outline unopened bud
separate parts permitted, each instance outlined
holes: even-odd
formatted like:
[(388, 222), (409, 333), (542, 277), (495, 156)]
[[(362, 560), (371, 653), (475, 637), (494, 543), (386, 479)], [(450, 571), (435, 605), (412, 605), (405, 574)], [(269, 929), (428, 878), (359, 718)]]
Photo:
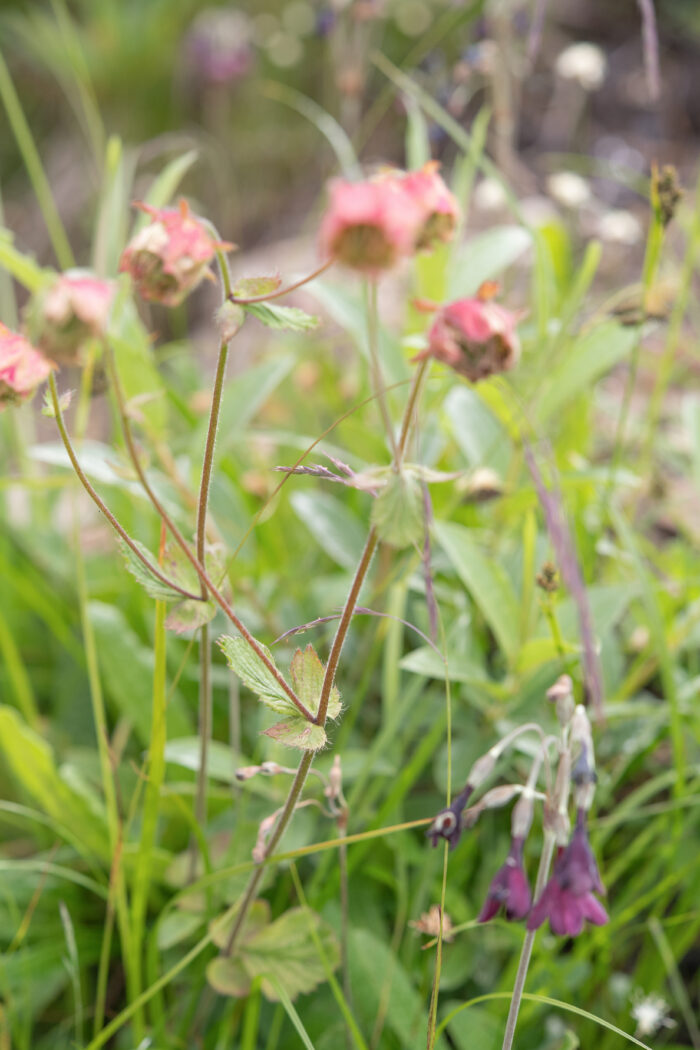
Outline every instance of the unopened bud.
[(250, 765), (252, 766), (247, 766), (236, 769), (235, 774), (236, 780), (243, 782), (251, 778), (261, 772), (262, 767), (258, 765)]
[(338, 799), (342, 792), (342, 769), (340, 756), (336, 754), (328, 778), (328, 785), (323, 792), (327, 798), (334, 801)]
[(288, 771), (282, 767), (277, 763), (273, 761), (264, 761), (260, 767), (260, 772), (266, 775), (277, 775), (286, 772)]
[(485, 754), (476, 760), (467, 778), (467, 783), (472, 789), (476, 789), (490, 776), (495, 766), (496, 760), (500, 752), (497, 744)]
[(672, 165), (665, 165), (660, 172), (654, 164), (652, 170), (652, 203), (664, 228), (669, 225), (675, 214), (678, 206), (683, 196), (683, 191), (679, 182), (677, 169)]
[(527, 836), (531, 828), (534, 812), (534, 793), (526, 788), (522, 793), (520, 798), (517, 802), (513, 809), (511, 817), (511, 834), (513, 838), (524, 840)]
[(578, 747), (578, 754), (572, 770), (572, 775), (574, 802), (577, 808), (586, 811), (590, 809), (593, 799), (597, 777), (595, 771), (595, 760), (590, 722), (585, 709), (582, 705), (577, 705), (572, 721), (571, 732), (571, 745), (575, 754)]
[(260, 825), (255, 845), (252, 851), (252, 858), (255, 863), (260, 864), (265, 860), (267, 840), (274, 826), (281, 811), (278, 810), (263, 819)]
[(561, 726), (564, 727), (568, 725), (574, 713), (573, 682), (569, 675), (565, 674), (559, 677), (546, 693), (547, 699), (551, 702), (555, 704), (557, 718)]
[(536, 583), (539, 588), (549, 594), (556, 592), (559, 588), (559, 575), (555, 564), (550, 561), (545, 561), (536, 577)]
[(498, 808), (506, 805), (517, 795), (522, 791), (522, 786), (514, 785), (500, 785), (485, 793), (476, 805), (464, 811), (462, 818), (462, 823), (465, 828), (473, 827), (484, 810)]

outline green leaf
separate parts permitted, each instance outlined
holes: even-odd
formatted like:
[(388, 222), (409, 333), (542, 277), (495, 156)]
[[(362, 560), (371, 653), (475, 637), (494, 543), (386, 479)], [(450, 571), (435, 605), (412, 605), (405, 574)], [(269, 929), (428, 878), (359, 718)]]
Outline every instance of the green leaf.
[(397, 472), (391, 472), (387, 482), (373, 502), (371, 517), (371, 521), (382, 541), (396, 548), (420, 545), (424, 539), (425, 531), (425, 512), (422, 486), (415, 474), (407, 469)]
[(264, 734), (286, 746), (308, 751), (316, 751), (322, 749), (326, 744), (327, 740), (325, 729), (321, 726), (309, 721), (300, 715), (295, 715), (264, 730)]
[(244, 309), (268, 327), (277, 330), (288, 330), (298, 332), (304, 332), (315, 329), (320, 324), (320, 319), (316, 316), (308, 314), (299, 308), (282, 306), (266, 302), (250, 304), (244, 304)]
[(234, 284), (232, 295), (236, 298), (247, 298), (266, 295), (273, 293), (281, 286), (281, 279), (279, 275), (268, 276), (245, 278), (241, 279)]
[(492, 228), (466, 241), (456, 254), (455, 262), (450, 268), (449, 298), (454, 299), (466, 296), (473, 296), (484, 281), (494, 279), (521, 257), (526, 250), (532, 246), (532, 235), (526, 228), (516, 225), (506, 225)]
[[(296, 713), (297, 709), (290, 698), (265, 664), (242, 637), (222, 636), (218, 641), (230, 667), (246, 687), (256, 694), (264, 704), (281, 714)], [(262, 643), (257, 643), (273, 665), (274, 660), (270, 652)]]
[(365, 542), (366, 530), (359, 520), (342, 501), (327, 493), (319, 491), (314, 492), (297, 490), (292, 493), (290, 500), (292, 506), (297, 515), (309, 529), (316, 540), (328, 556), (341, 566), (349, 571), (353, 571), (358, 563)]
[[(198, 158), (198, 152), (195, 148), (171, 160), (153, 181), (144, 201), (155, 208), (161, 208), (170, 203), (182, 180), (192, 166)], [(135, 232), (147, 225), (151, 220), (150, 216), (140, 211), (133, 228)]]
[(114, 350), (116, 367), (127, 403), (139, 396), (139, 410), (146, 423), (158, 437), (164, 437), (167, 419), (167, 402), (164, 382), (154, 362), (150, 335), (139, 318), (136, 308), (125, 286), (120, 289), (115, 301), (110, 318), (109, 339)]
[[(221, 409), (218, 446), (221, 452), (225, 451), (232, 441), (243, 433), (247, 425), (272, 393), (288, 374), (294, 363), (294, 358), (291, 354), (264, 361), (260, 364), (237, 375), (226, 385)], [(209, 422), (205, 419), (198, 429), (197, 440), (203, 447)]]
[(455, 439), (471, 467), (489, 466), (503, 476), (506, 472), (512, 452), (512, 443), (508, 434), (491, 409), (476, 390), (463, 386), (457, 386), (450, 391), (444, 403), (444, 410), (450, 422)]
[(51, 819), (75, 829), (86, 850), (109, 862), (110, 853), (104, 814), (99, 820), (94, 806), (87, 803), (84, 797), (69, 784), (57, 769), (51, 747), (41, 736), (26, 725), (15, 710), (6, 706), (0, 706), (0, 750), (4, 759), (4, 765), (21, 787)]
[(537, 418), (540, 424), (560, 412), (566, 403), (577, 396), (584, 390), (589, 389), (596, 380), (625, 358), (631, 351), (639, 336), (636, 327), (627, 327), (611, 322), (607, 322), (586, 333), (572, 343), (568, 351), (543, 378), (542, 393), (537, 404)]
[[(325, 674), (325, 668), (310, 642), (304, 650), (298, 648), (293, 655), (290, 666), (290, 673), (296, 694), (308, 710), (314, 715), (318, 712), (321, 692)], [(340, 692), (334, 684), (330, 691), (327, 715), (331, 718), (337, 718), (341, 710)]]
[(495, 635), (508, 660), (512, 664), (517, 653), (519, 642), (519, 610), (513, 586), (500, 565), (477, 544), (468, 528), (456, 524), (440, 522), (434, 525), (435, 534), (453, 566)]
[(211, 621), (216, 614), (218, 607), (213, 601), (204, 601), (192, 599), (185, 599), (176, 604), (167, 616), (165, 623), (165, 628), (178, 634), (194, 631)]
[[(157, 600), (172, 600), (181, 599), (181, 595), (171, 587), (161, 581), (137, 556), (121, 537), (118, 537), (118, 543), (128, 571), (144, 589), (149, 596)], [(157, 568), (157, 559), (145, 546), (138, 541), (133, 540), (134, 544), (152, 566)]]
[(0, 229), (0, 267), (5, 270), (19, 283), (33, 293), (52, 281), (56, 276), (55, 272), (41, 267), (29, 256), (18, 251), (13, 245), (13, 236), (11, 232), (5, 229)]
[[(292, 1001), (300, 994), (308, 994), (325, 980), (325, 969), (311, 932), (314, 930), (331, 968), (336, 969), (339, 963), (339, 948), (332, 928), (316, 914), (300, 908), (292, 909), (273, 922), (267, 921), (268, 906), (259, 901), (251, 909), (239, 937), (237, 950), (233, 959), (221, 957), (212, 961), (207, 968), (207, 977), (210, 984), (219, 994), (240, 997), (247, 994), (254, 979), (261, 978), (261, 989), (267, 1000), (276, 1002), (280, 1000), (280, 987)], [(223, 948), (226, 943), (232, 916), (227, 924), (214, 923), (212, 927), (214, 943)]]

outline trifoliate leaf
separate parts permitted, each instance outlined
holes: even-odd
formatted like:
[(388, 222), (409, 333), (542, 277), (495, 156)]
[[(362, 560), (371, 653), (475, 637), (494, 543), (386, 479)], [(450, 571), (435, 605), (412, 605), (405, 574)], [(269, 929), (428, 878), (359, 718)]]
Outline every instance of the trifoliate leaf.
[[(307, 709), (315, 716), (318, 712), (323, 682), (325, 675), (325, 668), (315, 651), (313, 646), (309, 643), (304, 650), (298, 649), (294, 653), (290, 666), (290, 674), (295, 691), (297, 695)], [(326, 715), (331, 718), (337, 718), (341, 710), (340, 694), (336, 686), (332, 686)]]
[(307, 751), (316, 751), (322, 749), (328, 741), (323, 727), (307, 720), (302, 715), (295, 715), (264, 730), (264, 734), (274, 739), (283, 745)]
[[(248, 994), (252, 980), (261, 977), (261, 990), (268, 1001), (279, 1001), (279, 988), (283, 989), (291, 999), (314, 990), (327, 977), (322, 955), (332, 970), (338, 967), (339, 951), (337, 940), (331, 927), (315, 913), (304, 909), (292, 909), (273, 922), (262, 925), (246, 921), (239, 938), (233, 959), (220, 957), (211, 961), (207, 969), (208, 983), (220, 994), (239, 998)], [(217, 929), (216, 937), (222, 936)]]
[(271, 276), (265, 276), (245, 278), (237, 281), (233, 289), (233, 298), (249, 298), (267, 295), (277, 291), (281, 284), (281, 278), (278, 274)]
[(295, 307), (287, 307), (265, 302), (249, 304), (244, 305), (245, 311), (251, 314), (268, 327), (279, 330), (287, 330), (299, 332), (309, 331), (317, 327), (320, 322), (319, 318)]
[(425, 516), (422, 486), (414, 473), (409, 471), (393, 472), (373, 503), (371, 521), (382, 541), (396, 548), (401, 548), (421, 543), (425, 532)]
[[(42, 415), (51, 418), (56, 418), (53, 402), (50, 391), (48, 389), (44, 391), (44, 403), (41, 410)], [(62, 413), (66, 412), (72, 400), (73, 391), (68, 390), (59, 395), (59, 406)]]
[[(286, 715), (298, 711), (293, 702), (265, 664), (242, 637), (223, 636), (219, 640), (219, 644), (231, 668), (245, 686), (257, 695), (263, 703), (280, 714)], [(262, 643), (257, 643), (274, 666), (274, 661), (269, 651)]]
[(165, 628), (179, 634), (195, 630), (210, 622), (216, 614), (217, 606), (211, 601), (204, 601), (192, 599), (185, 599), (174, 606), (166, 618)]

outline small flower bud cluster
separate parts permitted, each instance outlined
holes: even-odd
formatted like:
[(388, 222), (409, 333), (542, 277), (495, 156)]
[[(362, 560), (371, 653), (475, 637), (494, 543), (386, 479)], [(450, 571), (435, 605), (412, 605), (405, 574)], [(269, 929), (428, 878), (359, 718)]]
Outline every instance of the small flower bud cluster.
[[(599, 926), (607, 921), (607, 913), (596, 896), (605, 892), (588, 839), (586, 815), (592, 803), (595, 784), (595, 763), (591, 728), (584, 706), (574, 704), (572, 680), (564, 674), (548, 691), (547, 698), (555, 704), (561, 728), (560, 737), (545, 737), (537, 725), (529, 724), (514, 729), (474, 764), (463, 790), (450, 805), (435, 817), (426, 834), (434, 847), (442, 837), (454, 849), (464, 828), (472, 827), (483, 811), (504, 806), (517, 797), (511, 816), (511, 845), (505, 861), (492, 880), (477, 921), (487, 922), (502, 909), (509, 920), (526, 919), (528, 928), (535, 929), (548, 919), (553, 933), (563, 936), (578, 936), (586, 920)], [(466, 809), (467, 802), (493, 772), (497, 760), (520, 734), (535, 729), (540, 733), (540, 748), (533, 762), (526, 785), (500, 785), (487, 791), (476, 804)], [(559, 848), (552, 873), (534, 904), (524, 864), (524, 846), (533, 824), (534, 806), (538, 800), (544, 803), (543, 828)], [(551, 782), (549, 750), (558, 741), (558, 761), (553, 786)], [(547, 792), (543, 794), (536, 789), (542, 764), (546, 769)], [(575, 830), (570, 834), (569, 808), (572, 798), (576, 813)]]

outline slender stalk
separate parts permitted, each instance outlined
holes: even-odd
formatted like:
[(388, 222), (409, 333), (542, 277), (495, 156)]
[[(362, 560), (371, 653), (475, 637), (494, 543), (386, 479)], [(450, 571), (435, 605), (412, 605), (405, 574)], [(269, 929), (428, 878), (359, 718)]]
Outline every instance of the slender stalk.
[[(318, 713), (314, 721), (321, 726), (325, 725), (329, 701), (340, 657), (361, 588), (378, 544), (377, 530), (371, 527), (338, 624), (326, 667), (320, 695)], [(265, 861), (271, 856), (291, 819), (313, 761), (313, 752), (306, 752), (301, 760), (284, 807), (265, 850)], [(224, 951), (229, 956), (233, 953), (237, 939), (250, 906), (255, 899), (258, 885), (262, 876), (263, 868), (262, 864), (252, 873)], [(414, 397), (410, 397), (405, 412), (401, 435), (401, 454), (405, 449), (418, 391)]]
[(245, 305), (263, 302), (282, 297), (298, 288), (303, 286), (315, 279), (327, 270), (332, 264), (334, 260), (330, 259), (323, 264), (309, 275), (290, 285), (267, 294), (244, 298), (236, 296), (229, 291), (226, 296), (233, 302), (239, 305)]
[(365, 298), (367, 310), (367, 325), (368, 345), (372, 382), (377, 398), (384, 426), (393, 457), (394, 463), (398, 468), (400, 458), (385, 395), (378, 353), (378, 310), (377, 287), (376, 281), (370, 281), (365, 287)]
[(152, 720), (148, 754), (148, 777), (144, 800), (141, 835), (134, 879), (132, 907), (132, 934), (134, 945), (134, 957), (137, 962), (137, 994), (141, 991), (142, 964), (141, 951), (150, 884), (161, 793), (165, 772), (166, 722), (166, 656), (165, 603), (157, 600), (155, 617), (154, 666), (152, 700)]
[[(290, 820), (300, 796), (313, 760), (313, 752), (308, 751), (304, 753), (291, 786), (287, 799), (279, 819), (265, 849), (265, 860), (271, 855), (285, 830)], [(264, 872), (264, 866), (260, 865), (253, 871), (227, 941), (223, 954), (229, 956), (233, 953), (237, 938), (243, 926), (250, 906), (255, 899), (258, 885)]]
[[(129, 453), (140, 480), (157, 512), (212, 597), (305, 718), (312, 722), (313, 715), (298, 698), (283, 676), (239, 618), (198, 560), (180, 531), (170, 517), (150, 485), (138, 458), (119, 382), (117, 376), (115, 390), (120, 406), (120, 414)], [(114, 516), (108, 510), (91, 485), (81, 468), (70, 443), (60, 409), (52, 375), (48, 382), (53, 386), (52, 397), (62, 438), (72, 464), (85, 489), (118, 533), (153, 574), (185, 597), (200, 601), (201, 595), (190, 593), (175, 585), (148, 562)]]
[[(208, 623), (201, 626), (199, 651), (200, 661), (199, 733), (199, 761), (196, 786), (195, 817), (200, 828), (205, 827), (207, 811), (207, 765), (212, 718), (211, 659), (210, 633)], [(196, 543), (197, 559), (202, 566), (206, 564), (206, 536), (208, 503), (215, 449), (228, 353), (228, 341), (224, 340), (220, 344), (204, 455), (198, 501)], [(190, 864), (190, 877), (194, 878), (198, 845), (193, 837), (191, 845)], [(207, 599), (207, 587), (202, 581), (201, 586), (202, 599)], [(222, 264), (222, 274), (228, 273)]]
[(128, 534), (108, 508), (91, 484), (81, 467), (67, 431), (60, 404), (54, 376), (52, 372), (49, 377), (49, 388), (58, 428), (64, 446), (76, 474), (87, 492), (114, 529), (138, 559), (144, 564), (151, 574), (185, 598), (198, 599), (199, 595), (192, 593), (181, 587), (158, 569), (145, 557), (135, 542)]
[[(522, 949), (505, 1029), (502, 1050), (511, 1050), (530, 960), (537, 930), (527, 930)], [(548, 874), (554, 849), (555, 841), (554, 835), (550, 832), (545, 832), (545, 838), (536, 880), (534, 899), (538, 899), (544, 887)]]
[(424, 378), (427, 374), (429, 367), (430, 361), (427, 359), (420, 363), (414, 374), (407, 404), (404, 413), (398, 446), (398, 452), (400, 459), (398, 465), (405, 454), (411, 425), (416, 407), (422, 387)]

